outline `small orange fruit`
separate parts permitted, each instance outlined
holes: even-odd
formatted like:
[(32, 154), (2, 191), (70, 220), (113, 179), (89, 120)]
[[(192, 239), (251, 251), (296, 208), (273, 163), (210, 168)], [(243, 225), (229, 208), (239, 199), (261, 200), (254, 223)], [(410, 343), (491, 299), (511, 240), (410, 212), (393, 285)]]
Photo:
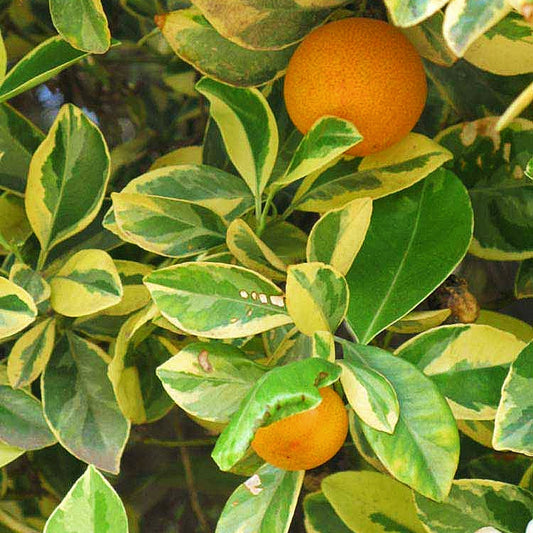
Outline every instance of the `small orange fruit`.
[(410, 132), (420, 117), (427, 97), (427, 84), (422, 62), (418, 53), (401, 31), (383, 21), (366, 18), (349, 18), (329, 23), (312, 31), (300, 44), (290, 60), (285, 78), (284, 93), (287, 110), (295, 126), (305, 134), (317, 119), (325, 115), (337, 116), (353, 123), (364, 137), (363, 141), (348, 151), (350, 155), (364, 156), (382, 150), (398, 142)]
[(323, 400), (316, 408), (299, 413), (280, 420), (258, 430), (252, 443), (252, 447), (259, 456), (269, 463), (279, 468), (292, 471), (312, 469), (324, 463), (333, 457), (342, 446), (346, 438), (348, 430), (348, 416), (342, 400), (338, 394), (331, 388), (318, 389)]

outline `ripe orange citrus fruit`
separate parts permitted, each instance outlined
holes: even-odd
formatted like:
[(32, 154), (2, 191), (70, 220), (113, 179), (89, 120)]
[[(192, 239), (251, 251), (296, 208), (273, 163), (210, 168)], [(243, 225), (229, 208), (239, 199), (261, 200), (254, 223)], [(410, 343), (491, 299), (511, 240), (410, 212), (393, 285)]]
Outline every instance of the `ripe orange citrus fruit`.
[(343, 118), (353, 123), (364, 137), (363, 141), (348, 151), (350, 155), (364, 156), (382, 150), (398, 142), (410, 132), (420, 117), (427, 97), (427, 83), (421, 59), (414, 47), (398, 29), (380, 20), (364, 18), (349, 18), (329, 23), (312, 31), (300, 44), (290, 60), (285, 78), (284, 93), (287, 110), (294, 124), (302, 133), (306, 133), (317, 119), (325, 115), (331, 115)]
[(348, 430), (348, 416), (341, 398), (332, 388), (322, 388), (318, 390), (323, 399), (316, 408), (290, 416), (258, 430), (252, 443), (252, 447), (259, 456), (269, 463), (279, 468), (292, 471), (312, 469), (326, 462), (336, 454), (343, 444), (346, 438)]

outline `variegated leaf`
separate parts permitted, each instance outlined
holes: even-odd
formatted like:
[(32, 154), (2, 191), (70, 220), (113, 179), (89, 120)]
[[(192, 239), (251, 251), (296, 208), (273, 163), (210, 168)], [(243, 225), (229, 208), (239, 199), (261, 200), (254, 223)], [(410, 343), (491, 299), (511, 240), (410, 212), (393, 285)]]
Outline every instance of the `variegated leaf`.
[(307, 533), (353, 533), (352, 529), (349, 529), (335, 512), (333, 508), (322, 492), (308, 493), (303, 500), (303, 509), (305, 517), (305, 529)]
[(375, 199), (389, 195), (409, 187), (426, 177), (453, 156), (449, 151), (423, 135), (411, 133), (401, 141), (388, 149), (363, 158), (360, 163), (355, 158), (342, 159), (334, 165), (310, 176), (303, 181), (294, 198), (294, 207), (299, 210), (321, 212), (340, 207), (354, 199), (369, 197)]
[(354, 125), (347, 121), (336, 117), (325, 116), (318, 119), (304, 137), (296, 149), (288, 166), (283, 175), (275, 179), (272, 185), (276, 187), (285, 186), (302, 178), (322, 168), (352, 147), (359, 143), (363, 138)]
[(533, 494), (528, 491), (512, 485), (505, 483), (480, 479), (464, 479), (454, 481), (451, 492), (446, 500), (441, 503), (434, 502), (416, 493), (415, 502), (419, 517), (427, 529), (433, 533), (448, 533), (455, 531), (490, 533), (497, 531), (508, 533), (528, 533), (525, 528), (533, 515)]
[(107, 373), (107, 354), (96, 345), (68, 331), (56, 344), (50, 360), (42, 376), (41, 384), (45, 416), (51, 429), (63, 447), (80, 459), (105, 471), (117, 474), (119, 471), (120, 459), (129, 436), (129, 423), (120, 412)]
[(267, 279), (245, 268), (218, 263), (186, 263), (155, 271), (145, 279), (145, 283), (163, 316), (180, 329), (191, 334), (212, 338), (236, 338), (262, 332), (291, 322), (291, 318), (286, 311), (283, 292)]
[(54, 344), (56, 323), (54, 318), (49, 318), (44, 320), (22, 335), (14, 344), (9, 355), (7, 367), (7, 371), (10, 384), (15, 388), (20, 388), (29, 385), (39, 376), (46, 366), (52, 352)]
[(98, 128), (85, 116), (81, 110), (70, 104), (63, 106), (48, 134), (33, 156), (29, 170), (26, 194), (26, 210), (32, 227), (40, 242), (45, 255), (53, 246), (86, 228), (97, 214), (102, 204), (110, 170), (109, 153), (104, 139)]
[(368, 198), (358, 198), (339, 208), (326, 212), (312, 228), (307, 244), (307, 258), (308, 262), (317, 261), (328, 264), (344, 275), (348, 272), (365, 239), (370, 222), (372, 211), (372, 200)]
[(399, 405), (396, 393), (390, 382), (380, 373), (366, 363), (365, 354), (370, 348), (359, 351), (357, 344), (343, 344), (344, 352), (344, 360), (338, 362), (342, 369), (341, 380), (345, 393), (351, 406), (359, 417), (369, 426), (379, 431), (383, 431), (387, 433), (393, 433), (399, 418)]
[(330, 332), (326, 331), (318, 331), (313, 334), (312, 341), (312, 356), (321, 358), (329, 361), (334, 363), (336, 358), (335, 346), (334, 337)]
[(279, 469), (269, 464), (265, 464), (235, 490), (226, 503), (216, 527), (217, 533), (232, 533), (250, 531), (257, 533), (288, 533), (304, 479), (304, 471), (291, 472)]
[[(20, 247), (25, 243), (32, 233), (31, 227), (27, 218), (24, 207), (24, 199), (13, 194), (6, 193), (0, 197), (0, 254), (6, 254)], [(0, 164), (1, 162), (3, 158), (0, 158)]]
[(32, 155), (44, 138), (44, 134), (29, 121), (12, 107), (5, 103), (0, 105), (0, 152), (10, 155), (0, 159), (0, 188), (7, 189), (18, 194), (23, 194), (26, 188), (27, 175)]
[[(225, 471), (229, 470), (241, 460), (246, 454), (258, 428), (265, 424), (267, 411), (271, 415), (268, 419), (269, 424), (298, 413), (317, 407), (322, 399), (318, 389), (332, 384), (338, 379), (341, 371), (339, 367), (320, 358), (311, 358), (274, 368), (257, 380), (254, 386), (242, 401), (238, 410), (220, 436), (212, 453), (212, 457), (221, 469)], [(272, 405), (277, 407), (274, 411)]]
[(76, 332), (90, 337), (95, 340), (111, 343), (115, 340), (124, 322), (128, 319), (128, 315), (114, 316), (110, 315), (106, 315), (105, 310), (102, 312), (88, 315), (77, 318), (72, 325), (72, 329)]
[(36, 272), (28, 266), (22, 263), (15, 263), (11, 269), (9, 279), (30, 294), (35, 303), (38, 304), (46, 300), (50, 297), (51, 291), (49, 284), (43, 278), (40, 274)]
[(50, 0), (50, 12), (54, 25), (61, 36), (77, 49), (94, 53), (105, 53), (111, 45), (111, 37), (106, 17), (103, 10), (101, 0), (83, 0), (73, 3), (69, 0)]
[(23, 289), (14, 283), (0, 276), (0, 339), (10, 336), (22, 330), (34, 321), (37, 315), (37, 309), (35, 303), (29, 294)]
[(517, 273), (515, 281), (515, 294), (518, 299), (527, 298), (533, 298), (533, 259), (529, 259), (522, 262)]
[(442, 309), (422, 311), (414, 311), (407, 314), (401, 319), (390, 326), (387, 329), (396, 333), (407, 334), (420, 333), (438, 326), (442, 324), (451, 314), (451, 310), (447, 308), (446, 309)]
[[(194, 165), (201, 165), (203, 158), (203, 145), (195, 145), (178, 148), (156, 159), (150, 167), (150, 171), (158, 170), (162, 168), (173, 166)], [(212, 167), (205, 167), (211, 170), (219, 170)], [(183, 185), (188, 185), (190, 181), (186, 181)], [(245, 192), (249, 193), (248, 189), (244, 188)], [(195, 203), (201, 203), (197, 199)]]
[(533, 343), (529, 343), (512, 363), (502, 388), (501, 398), (496, 415), (493, 442), (494, 448), (500, 450), (509, 450), (528, 455), (533, 456), (533, 408)]
[(378, 472), (389, 474), (388, 470), (383, 465), (373, 450), (363, 431), (363, 423), (351, 408), (348, 413), (349, 417), (349, 430), (353, 443), (361, 457)]
[(426, 19), (443, 7), (449, 0), (384, 0), (393, 23), (397, 26), (404, 27), (413, 26)]
[(8, 445), (0, 441), (0, 468), (1, 468), (10, 463), (14, 461), (19, 457), (25, 453), (25, 450), (20, 448)]
[[(240, 349), (220, 342), (196, 342), (187, 345), (173, 357), (157, 368), (157, 374), (167, 392), (177, 405), (191, 415), (206, 421), (227, 424), (233, 414), (237, 411), (242, 400), (265, 372), (265, 368), (254, 362)], [(215, 395), (217, 400), (212, 402)]]
[(277, 156), (279, 139), (277, 124), (273, 113), (266, 99), (259, 90), (250, 88), (246, 89), (233, 87), (223, 84), (209, 78), (203, 78), (196, 85), (197, 90), (210, 101), (210, 113), (220, 129), (228, 155), (246, 183), (256, 198), (260, 197), (270, 177)]
[(307, 335), (311, 335), (317, 331), (327, 331), (334, 332), (346, 315), (349, 299), (348, 287), (344, 276), (328, 265), (321, 263), (306, 263), (289, 267), (286, 288), (287, 308), (292, 319), (300, 331)]
[(466, 420), (489, 420), (494, 419), (499, 401), (501, 388), (510, 366), (526, 344), (510, 333), (485, 325), (462, 325), (442, 326), (421, 334), (406, 342), (396, 351), (397, 355), (411, 362), (432, 379), (446, 398), (456, 418)]
[(278, 220), (266, 226), (265, 230), (260, 237), (274, 253), (287, 265), (298, 263), (305, 261), (306, 253), (307, 234), (295, 225), (282, 220)]
[(485, 310), (481, 310), (475, 324), (484, 324), (511, 333), (524, 342), (528, 343), (533, 340), (533, 326), (530, 325), (512, 316), (492, 311)]
[(47, 520), (43, 533), (66, 533), (70, 531), (86, 532), (95, 531), (110, 533), (128, 533), (128, 519), (124, 506), (119, 497), (111, 485), (101, 473), (93, 466), (89, 465), (83, 476), (78, 479)]
[(55, 36), (46, 40), (34, 48), (25, 56), (9, 71), (0, 87), (0, 102), (7, 100), (42, 83), (55, 76), (64, 69), (86, 57), (87, 53), (74, 48), (59, 36)]
[(479, 37), (493, 26), (509, 13), (511, 8), (505, 0), (450, 0), (446, 10), (443, 28), (443, 32), (449, 46), (456, 55), (460, 57), (464, 55), (469, 46)]
[(365, 471), (345, 471), (330, 475), (322, 480), (321, 487), (324, 495), (342, 521), (349, 527), (350, 531), (360, 531), (366, 533), (383, 533), (394, 531), (405, 533), (424, 533), (425, 529), (418, 518), (411, 491), (405, 486), (386, 475), (377, 472)]
[(476, 442), (488, 448), (492, 448), (492, 441), (494, 429), (494, 420), (458, 420), (457, 424), (460, 431)]
[(159, 16), (158, 23), (162, 33), (169, 45), (180, 58), (193, 66), (199, 71), (223, 82), (238, 86), (257, 86), (278, 78), (283, 74), (295, 47), (291, 46), (281, 50), (267, 51), (248, 50), (222, 37), (207, 21), (197, 8), (183, 9)]
[(3, 37), (2, 36), (1, 31), (0, 34), (0, 86), (3, 81), (4, 80), (7, 69), (7, 54)]
[(51, 304), (55, 311), (66, 316), (75, 317), (88, 315), (115, 305), (121, 301), (123, 294), (122, 284), (116, 267), (111, 257), (102, 250), (82, 250), (71, 257), (55, 275), (50, 281), (51, 291)]
[(133, 243), (146, 250), (169, 257), (188, 257), (206, 251), (225, 242), (226, 226), (224, 220), (212, 210), (189, 201), (127, 193), (112, 193), (114, 215), (120, 231), (126, 240)]
[(226, 239), (227, 245), (231, 253), (245, 266), (273, 280), (281, 280), (285, 279), (285, 273), (287, 266), (253, 231), (243, 219), (237, 219), (232, 222), (228, 228)]
[[(435, 500), (443, 500), (448, 493), (459, 461), (459, 436), (451, 410), (433, 382), (411, 364), (404, 360), (378, 348), (358, 345), (357, 349), (364, 357), (369, 367), (383, 375), (391, 384), (395, 391), (399, 402), (399, 416), (394, 433), (390, 434), (373, 429), (361, 420), (357, 420), (368, 443), (379, 460), (394, 477), (424, 495)], [(346, 340), (341, 345), (351, 345)], [(407, 462), (403, 457), (410, 457)]]

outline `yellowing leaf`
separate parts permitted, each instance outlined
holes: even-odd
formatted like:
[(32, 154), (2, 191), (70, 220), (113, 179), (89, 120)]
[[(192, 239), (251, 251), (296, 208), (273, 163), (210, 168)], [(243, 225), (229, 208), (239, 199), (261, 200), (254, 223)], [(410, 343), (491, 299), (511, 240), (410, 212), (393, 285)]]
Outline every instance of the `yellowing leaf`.
[(14, 283), (0, 276), (0, 339), (14, 334), (22, 330), (34, 321), (37, 314), (37, 309), (35, 303), (29, 294), (23, 289)]
[(415, 311), (409, 313), (397, 322), (386, 328), (396, 333), (407, 334), (420, 333), (429, 329), (431, 329), (440, 325), (451, 315), (451, 309), (437, 309), (439, 310)]
[(156, 159), (151, 165), (150, 170), (151, 171), (170, 166), (189, 164), (201, 164), (202, 162), (203, 146), (188, 146), (186, 147), (179, 148)]

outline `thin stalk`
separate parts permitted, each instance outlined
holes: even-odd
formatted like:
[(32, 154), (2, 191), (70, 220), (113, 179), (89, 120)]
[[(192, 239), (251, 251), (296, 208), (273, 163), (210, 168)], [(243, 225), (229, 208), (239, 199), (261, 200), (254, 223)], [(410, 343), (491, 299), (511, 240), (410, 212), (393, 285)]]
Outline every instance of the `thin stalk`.
[(15, 533), (39, 533), (38, 531), (24, 524), (19, 522), (18, 520), (7, 513), (0, 509), (0, 524), (2, 524)]
[(47, 253), (48, 253), (45, 249), (41, 248), (38, 258), (36, 269), (39, 273), (43, 268), (47, 258)]
[(157, 446), (167, 448), (198, 447), (213, 446), (216, 442), (216, 438), (195, 439), (189, 440), (180, 440), (176, 441), (166, 440), (162, 440), (151, 438), (147, 438), (138, 441), (143, 444)]
[(267, 217), (270, 210), (271, 205), (273, 205), (273, 200), (278, 190), (276, 187), (272, 187), (266, 199), (262, 214), (258, 220), (258, 224), (256, 232), (257, 236), (260, 237), (265, 229)]

